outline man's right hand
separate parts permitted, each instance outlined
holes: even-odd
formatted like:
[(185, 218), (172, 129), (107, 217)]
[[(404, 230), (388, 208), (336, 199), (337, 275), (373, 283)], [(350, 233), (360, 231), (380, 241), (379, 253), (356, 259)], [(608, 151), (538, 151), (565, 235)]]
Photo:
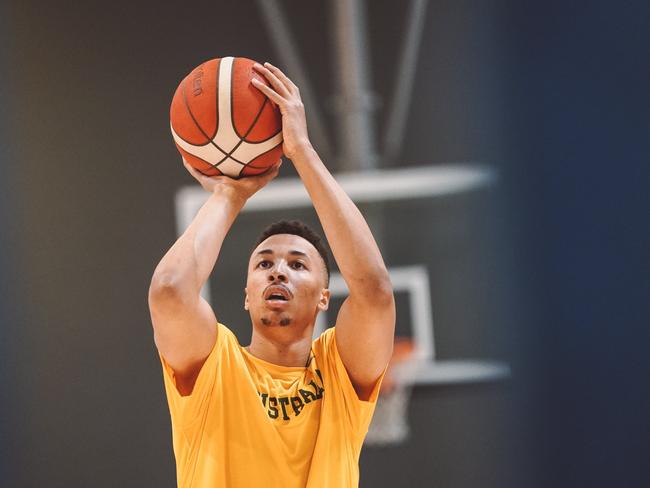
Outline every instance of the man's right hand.
[(244, 202), (278, 175), (282, 160), (280, 160), (261, 175), (243, 177), (239, 179), (234, 179), (227, 176), (208, 176), (204, 175), (194, 168), (183, 158), (183, 164), (187, 170), (201, 185), (205, 190), (212, 193), (223, 190), (240, 199)]

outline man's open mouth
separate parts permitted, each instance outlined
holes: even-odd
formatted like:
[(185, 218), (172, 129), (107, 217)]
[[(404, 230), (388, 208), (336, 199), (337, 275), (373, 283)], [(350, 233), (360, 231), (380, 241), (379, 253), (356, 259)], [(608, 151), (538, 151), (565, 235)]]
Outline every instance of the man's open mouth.
[(286, 299), (283, 295), (277, 294), (271, 294), (267, 300), (278, 300), (287, 301), (287, 297)]
[(290, 291), (282, 285), (271, 285), (265, 290), (264, 295), (264, 299), (268, 301), (270, 300), (277, 301), (289, 301), (292, 297)]

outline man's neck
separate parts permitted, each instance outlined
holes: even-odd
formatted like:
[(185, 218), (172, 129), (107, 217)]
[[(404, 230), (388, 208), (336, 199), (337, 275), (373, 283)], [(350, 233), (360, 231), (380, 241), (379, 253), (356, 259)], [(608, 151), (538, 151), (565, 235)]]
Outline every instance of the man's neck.
[(296, 367), (302, 367), (306, 365), (308, 360), (311, 349), (313, 329), (313, 325), (297, 331), (293, 326), (281, 327), (274, 327), (275, 330), (266, 330), (263, 332), (258, 331), (256, 326), (253, 329), (251, 344), (245, 348), (250, 354), (267, 362), (281, 366)]

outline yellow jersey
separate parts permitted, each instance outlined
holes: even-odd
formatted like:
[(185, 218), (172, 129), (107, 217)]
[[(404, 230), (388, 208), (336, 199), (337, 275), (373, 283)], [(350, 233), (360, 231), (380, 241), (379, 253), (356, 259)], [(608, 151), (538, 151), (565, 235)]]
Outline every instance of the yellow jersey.
[(240, 345), (234, 334), (224, 324), (218, 324), (217, 340), (198, 376), (192, 394), (181, 397), (175, 385), (174, 372), (161, 355), (165, 388), (171, 417), (178, 488), (260, 488), (345, 488), (358, 487), (360, 450), (373, 414), (383, 374), (378, 380), (367, 402), (358, 398), (337, 350), (335, 339), (335, 327), (328, 329), (312, 342), (312, 349), (307, 367), (288, 367), (276, 365), (254, 357)]

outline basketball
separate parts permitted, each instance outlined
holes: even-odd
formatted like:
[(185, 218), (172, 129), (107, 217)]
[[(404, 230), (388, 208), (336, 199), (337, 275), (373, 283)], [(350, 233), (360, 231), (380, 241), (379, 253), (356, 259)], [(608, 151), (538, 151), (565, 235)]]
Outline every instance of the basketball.
[(207, 61), (195, 68), (181, 81), (174, 94), (170, 109), (170, 122), (172, 135), (177, 148), (185, 160), (204, 175), (211, 176), (225, 175), (234, 178), (263, 173), (282, 157), (282, 128), (280, 111), (267, 97), (251, 84), (253, 76), (268, 86), (267, 80), (253, 69), (254, 61), (243, 57), (224, 57)]

